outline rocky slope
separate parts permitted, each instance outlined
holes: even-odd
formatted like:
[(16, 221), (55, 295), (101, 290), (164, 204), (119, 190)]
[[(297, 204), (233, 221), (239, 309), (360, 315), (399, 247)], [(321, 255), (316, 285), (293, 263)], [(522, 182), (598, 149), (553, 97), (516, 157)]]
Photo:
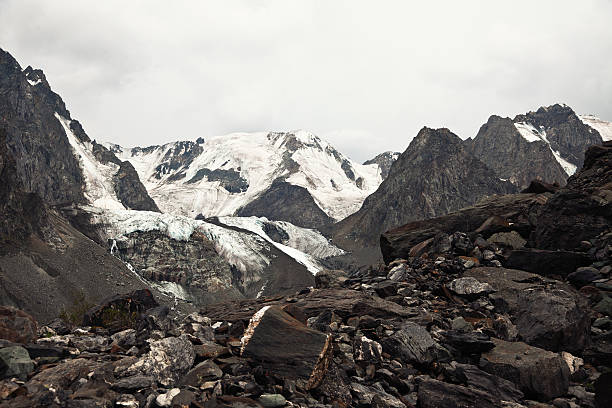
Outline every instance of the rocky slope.
[(382, 180), (382, 171), (377, 164), (361, 165), (345, 157), (327, 142), (306, 131), (245, 134), (241, 133), (183, 142), (170, 143), (162, 146), (140, 147), (128, 149), (115, 145), (107, 146), (122, 159), (132, 163), (152, 196), (165, 212), (193, 217), (201, 214), (205, 217), (216, 216), (261, 216), (271, 219), (288, 221), (303, 227), (315, 227), (339, 220), (358, 210), (364, 199), (376, 189)]
[(609, 210), (611, 144), (588, 149), (584, 168), (565, 189), (506, 196), (460, 215), (468, 220), (463, 232), (447, 217), (410, 224), (384, 235), (391, 248), (411, 240), (414, 244), (406, 252), (386, 250), (386, 264), (350, 275), (338, 270), (317, 274), (315, 287), (294, 294), (210, 305), (193, 314), (180, 315), (158, 306), (149, 291), (132, 292), (108, 299), (84, 314), (83, 327), (72, 327), (59, 320), (39, 329), (28, 315), (12, 308), (0, 308), (0, 345), (2, 406), (19, 407), (40, 406), (263, 407), (456, 407), (467, 408), (588, 407), (603, 408), (612, 405), (612, 276), (612, 222), (609, 216), (597, 231), (577, 221), (574, 231), (581, 241), (570, 252), (553, 242), (549, 250), (525, 246), (539, 242), (533, 232), (556, 221), (546, 216), (554, 200), (573, 200), (578, 192), (599, 197), (599, 207), (567, 205), (576, 210), (564, 216), (580, 220)]
[(375, 246), (380, 233), (394, 226), (402, 225), (409, 221), (428, 218), (447, 213), (472, 204), (479, 199), (488, 195), (509, 193), (515, 191), (515, 187), (510, 183), (502, 181), (484, 164), (464, 148), (462, 140), (447, 129), (435, 129), (423, 128), (412, 141), (405, 152), (401, 154), (392, 166), (388, 176), (374, 193), (366, 199), (360, 210), (335, 225), (333, 231), (334, 240), (353, 249), (361, 245)]
[(598, 131), (578, 117), (569, 106), (556, 104), (548, 107), (543, 107), (534, 112), (518, 115), (513, 119), (493, 115), (480, 129), (475, 138), (466, 140), (467, 149), (482, 161), (501, 178), (509, 181), (521, 188), (527, 187), (532, 180), (538, 179), (551, 183), (555, 182), (563, 185), (569, 176), (582, 166), (582, 160), (584, 153), (589, 146), (601, 143), (602, 139)]

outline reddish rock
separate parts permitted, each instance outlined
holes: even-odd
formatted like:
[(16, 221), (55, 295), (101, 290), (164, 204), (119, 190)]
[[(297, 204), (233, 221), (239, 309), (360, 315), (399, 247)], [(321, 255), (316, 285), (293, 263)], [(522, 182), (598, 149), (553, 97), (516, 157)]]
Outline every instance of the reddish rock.
[(37, 337), (38, 326), (34, 318), (25, 312), (16, 308), (9, 306), (0, 306), (0, 338), (17, 343), (29, 343), (34, 341)]

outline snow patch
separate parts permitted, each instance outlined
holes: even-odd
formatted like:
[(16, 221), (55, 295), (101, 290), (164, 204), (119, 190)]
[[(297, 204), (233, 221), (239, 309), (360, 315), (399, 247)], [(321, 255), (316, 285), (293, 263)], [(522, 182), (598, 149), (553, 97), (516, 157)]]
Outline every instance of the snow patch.
[(93, 146), (88, 142), (84, 143), (79, 140), (70, 128), (71, 121), (56, 113), (55, 116), (62, 126), (73, 150), (74, 155), (79, 161), (85, 181), (86, 186), (84, 194), (86, 198), (93, 206), (104, 209), (115, 210), (119, 210), (126, 209), (117, 197), (112, 184), (112, 179), (119, 169), (119, 166), (113, 163), (103, 164), (96, 159), (92, 152)]
[(612, 122), (605, 121), (595, 116), (591, 115), (578, 115), (582, 122), (598, 132), (604, 141), (612, 141)]
[(549, 147), (555, 158), (569, 177), (577, 171), (577, 166), (571, 163), (562, 157), (559, 151), (555, 151), (548, 140), (545, 130), (543, 128), (537, 129), (531, 124), (526, 122), (518, 122), (513, 124), (524, 139), (530, 143), (540, 141), (546, 143)]
[(28, 83), (33, 86), (35, 86), (43, 82), (41, 81), (43, 80), (39, 79), (35, 80), (35, 81), (28, 79), (27, 78)]

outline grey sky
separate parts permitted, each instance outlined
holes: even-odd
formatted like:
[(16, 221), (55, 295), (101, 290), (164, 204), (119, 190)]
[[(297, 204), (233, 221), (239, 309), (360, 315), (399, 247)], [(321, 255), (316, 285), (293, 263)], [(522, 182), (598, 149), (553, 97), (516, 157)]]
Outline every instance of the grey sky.
[(447, 127), (463, 138), (473, 136), (491, 114), (510, 116), (557, 102), (567, 103), (579, 113), (590, 113), (612, 121), (612, 1), (436, 1), (422, 2), (400, 1), (258, 1), (132, 1), (0, 0), (0, 46), (14, 55), (22, 65), (43, 68), (51, 84), (92, 138), (127, 145), (147, 145), (241, 131), (308, 129), (325, 138), (350, 157), (362, 161), (384, 150), (403, 151), (422, 126)]

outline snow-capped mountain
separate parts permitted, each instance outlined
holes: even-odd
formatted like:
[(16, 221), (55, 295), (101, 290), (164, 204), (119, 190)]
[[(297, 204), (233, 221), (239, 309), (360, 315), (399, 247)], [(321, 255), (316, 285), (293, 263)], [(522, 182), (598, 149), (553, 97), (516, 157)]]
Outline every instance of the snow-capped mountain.
[(481, 160), (496, 173), (499, 178), (509, 181), (521, 188), (526, 188), (533, 179), (540, 179), (550, 183), (556, 182), (564, 186), (568, 177), (575, 173), (578, 168), (582, 167), (584, 154), (588, 147), (602, 142), (602, 137), (594, 126), (599, 125), (600, 129), (605, 129), (605, 122), (585, 119), (587, 117), (579, 117), (568, 105), (556, 104), (546, 107), (541, 107), (537, 111), (519, 115), (513, 119), (492, 115), (480, 129), (475, 138), (466, 140), (465, 144), (469, 151)]
[[(115, 145), (107, 145), (120, 159), (131, 161), (150, 194), (164, 212), (194, 217), (201, 214), (205, 217), (215, 216), (250, 215), (265, 216), (270, 219), (284, 220), (313, 228), (317, 222), (339, 220), (358, 210), (365, 198), (377, 189), (383, 178), (380, 167), (376, 164), (364, 165), (354, 162), (340, 153), (330, 144), (311, 133), (304, 131), (285, 132), (238, 133), (190, 142), (178, 142), (143, 148), (125, 148)], [(272, 194), (265, 194), (273, 187), (278, 188), (279, 182), (305, 190), (312, 199), (312, 205), (290, 214), (279, 214), (280, 210), (274, 210), (279, 199)], [(314, 222), (304, 224), (304, 212), (322, 212)], [(246, 207), (261, 197), (265, 197), (265, 204)]]

